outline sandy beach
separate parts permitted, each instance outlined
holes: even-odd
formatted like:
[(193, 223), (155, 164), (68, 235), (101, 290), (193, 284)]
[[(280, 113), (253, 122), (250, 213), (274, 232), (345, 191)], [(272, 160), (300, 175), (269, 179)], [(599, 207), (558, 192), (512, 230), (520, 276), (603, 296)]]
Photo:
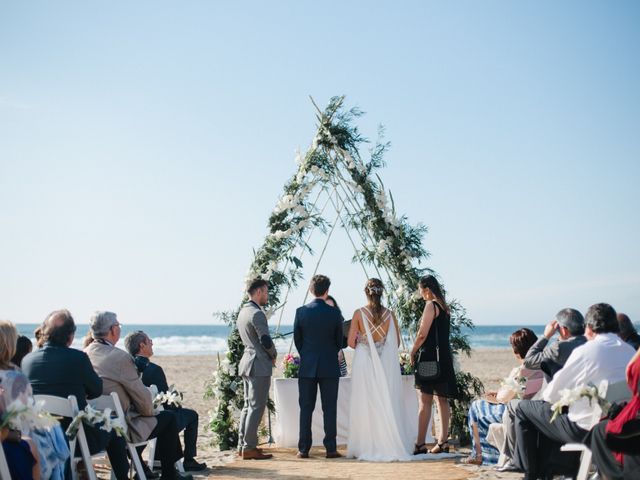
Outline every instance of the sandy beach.
[[(459, 466), (452, 460), (445, 461), (395, 464), (377, 464), (344, 459), (330, 461), (325, 459), (320, 450), (309, 462), (295, 459), (295, 450), (273, 448), (274, 460), (262, 462), (237, 460), (234, 452), (220, 452), (213, 443), (213, 436), (206, 427), (210, 412), (214, 407), (214, 400), (204, 400), (205, 386), (216, 366), (216, 356), (165, 356), (152, 359), (164, 368), (168, 381), (185, 393), (184, 405), (197, 411), (200, 417), (198, 448), (198, 459), (207, 463), (210, 468), (194, 478), (223, 478), (227, 479), (244, 478), (382, 478), (401, 477), (408, 479), (429, 477), (434, 479), (493, 478), (513, 478), (507, 475), (496, 476), (491, 469)], [(517, 362), (510, 349), (476, 349), (470, 357), (460, 357), (460, 363), (463, 370), (471, 372), (483, 381), (487, 390), (495, 390)], [(279, 368), (273, 376), (282, 375)]]

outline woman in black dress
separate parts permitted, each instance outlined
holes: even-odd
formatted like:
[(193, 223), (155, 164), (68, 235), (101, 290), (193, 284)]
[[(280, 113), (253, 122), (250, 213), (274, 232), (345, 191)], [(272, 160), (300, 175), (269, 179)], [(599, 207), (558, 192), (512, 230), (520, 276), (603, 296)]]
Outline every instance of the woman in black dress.
[(419, 391), (418, 434), (414, 454), (428, 453), (424, 442), (432, 410), (433, 396), (436, 396), (440, 420), (440, 428), (436, 446), (431, 449), (429, 453), (441, 453), (449, 451), (448, 436), (450, 417), (450, 411), (449, 398), (456, 398), (458, 394), (449, 337), (450, 333), (450, 315), (441, 286), (434, 276), (426, 275), (419, 280), (419, 291), (426, 304), (422, 315), (418, 333), (411, 352), (411, 362), (416, 362), (421, 354), (421, 360), (436, 361), (436, 346), (439, 347), (440, 376), (436, 379), (431, 381), (421, 381), (416, 376), (416, 387)]

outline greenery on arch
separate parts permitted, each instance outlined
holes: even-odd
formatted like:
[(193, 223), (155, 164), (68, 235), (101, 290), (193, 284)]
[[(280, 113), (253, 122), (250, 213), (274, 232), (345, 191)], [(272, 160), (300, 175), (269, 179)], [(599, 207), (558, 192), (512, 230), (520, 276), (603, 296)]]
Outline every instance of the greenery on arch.
[[(315, 254), (307, 241), (315, 230), (329, 235), (338, 224), (346, 230), (354, 250), (353, 261), (359, 263), (385, 282), (388, 304), (396, 313), (404, 331), (414, 335), (425, 303), (416, 293), (419, 278), (426, 273), (436, 274), (424, 264), (429, 256), (422, 243), (427, 228), (422, 225), (411, 225), (406, 216), (397, 214), (391, 193), (386, 190), (377, 172), (385, 165), (384, 155), (390, 145), (383, 141), (381, 130), (365, 161), (359, 150), (369, 141), (361, 135), (354, 122), (363, 112), (344, 108), (344, 97), (333, 97), (323, 111), (317, 110), (317, 131), (307, 152), (296, 156), (297, 171), (285, 184), (283, 193), (268, 220), (268, 233), (261, 247), (256, 251), (245, 281), (259, 276), (269, 282), (269, 303), (265, 308), (268, 318), (277, 313), (287, 302), (288, 292), (297, 286), (302, 276), (302, 253)], [(239, 309), (221, 314), (221, 318), (232, 327), (228, 342), (228, 352), (218, 362), (218, 368), (207, 392), (218, 401), (209, 424), (222, 451), (236, 447), (238, 441), (237, 426), (243, 399), (242, 380), (237, 373), (237, 366), (243, 354), (243, 346), (235, 326)], [(482, 393), (483, 387), (478, 379), (466, 372), (456, 372), (461, 398), (453, 402), (451, 435), (462, 438), (467, 436), (466, 417), (470, 402)], [(470, 354), (470, 345), (462, 329), (473, 325), (462, 306), (454, 300), (450, 302), (452, 314), (451, 343), (454, 354)], [(325, 209), (330, 206), (337, 215), (332, 223), (326, 220)]]

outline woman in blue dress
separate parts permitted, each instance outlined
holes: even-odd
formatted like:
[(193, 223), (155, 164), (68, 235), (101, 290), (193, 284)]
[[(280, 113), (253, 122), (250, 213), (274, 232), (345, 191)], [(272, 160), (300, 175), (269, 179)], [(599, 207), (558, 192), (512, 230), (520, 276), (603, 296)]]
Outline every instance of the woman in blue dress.
[(508, 402), (516, 398), (530, 399), (541, 387), (543, 383), (543, 374), (541, 370), (530, 370), (523, 367), (522, 363), (531, 346), (536, 342), (537, 338), (534, 332), (526, 328), (515, 331), (510, 337), (510, 343), (514, 354), (521, 364), (514, 368), (503, 382), (498, 392), (490, 392), (482, 399), (473, 401), (469, 410), (468, 423), (472, 441), (472, 451), (469, 457), (463, 460), (462, 463), (475, 465), (490, 464), (497, 464), (500, 452), (486, 440), (490, 424), (495, 423), (502, 423), (502, 418)]

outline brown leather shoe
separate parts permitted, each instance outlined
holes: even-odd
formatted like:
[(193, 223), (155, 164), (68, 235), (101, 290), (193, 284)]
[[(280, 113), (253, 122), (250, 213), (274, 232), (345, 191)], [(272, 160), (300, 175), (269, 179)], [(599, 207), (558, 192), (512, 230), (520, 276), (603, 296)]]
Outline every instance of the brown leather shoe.
[(308, 459), (309, 457), (309, 453), (307, 452), (302, 452), (298, 451), (296, 457), (300, 459)]
[(268, 454), (262, 453), (259, 449), (255, 448), (256, 449), (249, 449), (243, 450), (241, 456), (243, 460), (250, 460), (252, 459), (257, 460), (261, 460), (273, 458), (273, 454)]
[(328, 459), (342, 458), (343, 456), (343, 455), (336, 451), (334, 452), (327, 452), (326, 457)]

